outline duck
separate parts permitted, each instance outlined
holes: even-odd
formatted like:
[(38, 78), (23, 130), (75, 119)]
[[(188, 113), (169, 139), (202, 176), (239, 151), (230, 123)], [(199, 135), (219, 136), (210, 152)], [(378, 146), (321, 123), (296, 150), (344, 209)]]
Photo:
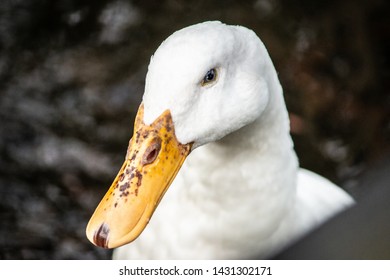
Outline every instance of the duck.
[(86, 228), (86, 234), (89, 240), (97, 246), (110, 249), (114, 247), (113, 259), (225, 259), (270, 258), (337, 214), (355, 203), (353, 198), (345, 191), (322, 176), (300, 167), (290, 133), (290, 123), (281, 85), (275, 68), (266, 47), (254, 31), (243, 26), (226, 24), (219, 21), (208, 21), (186, 27), (175, 32), (162, 42), (151, 58), (146, 76), (144, 94), (135, 119), (133, 132), (124, 162), (111, 186), (97, 207)]

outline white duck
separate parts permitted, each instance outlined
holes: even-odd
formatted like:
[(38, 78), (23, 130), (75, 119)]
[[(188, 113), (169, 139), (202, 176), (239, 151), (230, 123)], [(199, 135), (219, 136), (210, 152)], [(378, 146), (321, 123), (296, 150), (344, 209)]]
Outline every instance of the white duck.
[[(96, 245), (107, 248), (118, 247), (139, 238), (132, 243), (115, 250), (113, 258), (152, 259), (230, 259), (254, 257), (270, 257), (330, 217), (353, 203), (352, 197), (324, 178), (309, 171), (299, 168), (289, 131), (289, 121), (281, 86), (272, 62), (264, 45), (252, 30), (239, 26), (231, 26), (216, 22), (205, 22), (185, 28), (176, 32), (163, 42), (152, 57), (147, 74), (145, 92), (135, 123), (134, 134), (130, 142), (126, 159), (113, 184), (96, 210), (87, 227), (87, 236)], [(154, 215), (151, 217), (163, 195), (164, 197)], [(164, 195), (173, 180), (170, 190)]]

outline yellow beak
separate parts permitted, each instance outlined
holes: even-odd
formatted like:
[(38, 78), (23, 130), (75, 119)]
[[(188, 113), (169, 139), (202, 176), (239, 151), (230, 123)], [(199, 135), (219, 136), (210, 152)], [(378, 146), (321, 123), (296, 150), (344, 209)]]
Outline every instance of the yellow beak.
[(191, 150), (192, 143), (182, 145), (176, 138), (171, 114), (168, 109), (150, 125), (145, 125), (143, 121), (143, 104), (141, 104), (136, 117), (133, 137), (130, 141), (125, 161), (110, 188), (96, 209), (87, 226), (86, 233), (89, 240), (95, 245), (106, 248), (114, 248), (131, 242), (139, 236), (148, 223), (153, 213)]

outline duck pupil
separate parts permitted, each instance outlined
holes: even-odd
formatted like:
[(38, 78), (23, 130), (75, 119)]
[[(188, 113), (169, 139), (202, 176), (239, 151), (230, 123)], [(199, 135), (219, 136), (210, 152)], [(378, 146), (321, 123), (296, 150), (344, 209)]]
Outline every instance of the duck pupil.
[(205, 81), (208, 82), (213, 81), (215, 77), (215, 71), (216, 70), (212, 69), (208, 71), (205, 77)]

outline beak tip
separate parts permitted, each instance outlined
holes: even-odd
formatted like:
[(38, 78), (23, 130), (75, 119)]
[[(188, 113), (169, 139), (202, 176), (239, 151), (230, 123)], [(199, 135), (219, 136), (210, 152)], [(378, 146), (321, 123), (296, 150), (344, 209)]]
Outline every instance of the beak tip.
[(92, 243), (99, 247), (106, 248), (104, 249), (109, 249), (109, 237), (110, 229), (108, 225), (107, 224), (103, 222), (97, 230), (95, 230), (92, 240), (91, 239)]

